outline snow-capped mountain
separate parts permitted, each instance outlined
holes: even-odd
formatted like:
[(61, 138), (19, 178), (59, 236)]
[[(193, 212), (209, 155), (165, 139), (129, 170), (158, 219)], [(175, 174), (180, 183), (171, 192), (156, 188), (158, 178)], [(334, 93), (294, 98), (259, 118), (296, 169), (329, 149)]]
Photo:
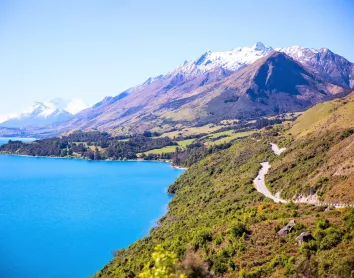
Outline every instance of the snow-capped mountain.
[(114, 97), (107, 98), (55, 128), (62, 132), (78, 128), (85, 129), (96, 129), (108, 131), (126, 129), (130, 129), (132, 133), (139, 132), (153, 128), (162, 132), (179, 124), (192, 126), (196, 124), (206, 124), (224, 119), (245, 118), (251, 118), (295, 111), (301, 111), (319, 102), (347, 93), (349, 88), (354, 85), (353, 64), (344, 58), (326, 49), (315, 49), (298, 47), (280, 48), (269, 47), (259, 42), (250, 47), (239, 47), (229, 51), (219, 52), (207, 52), (196, 59), (184, 63), (168, 73), (147, 79), (144, 83), (123, 92)]
[(234, 49), (230, 51), (218, 52), (213, 52), (209, 51), (205, 53), (198, 58), (194, 60), (185, 63), (174, 70), (170, 73), (172, 74), (178, 73), (182, 74), (186, 74), (192, 76), (203, 73), (212, 71), (218, 68), (234, 72), (246, 66), (267, 55), (274, 50), (272, 47), (265, 46), (262, 42), (258, 42), (251, 47), (239, 47)]
[(65, 100), (60, 98), (57, 98), (50, 101), (42, 102), (35, 102), (34, 105), (19, 115), (13, 116), (9, 119), (0, 124), (2, 127), (21, 128), (28, 126), (41, 126), (56, 123), (62, 122), (69, 119), (75, 114), (81, 111), (89, 106), (80, 99)]
[(283, 52), (324, 79), (335, 84), (349, 88), (354, 88), (354, 64), (343, 57), (333, 52), (326, 48), (317, 49), (311, 48), (306, 48), (298, 46), (293, 46), (282, 48), (274, 48), (269, 46), (265, 46), (262, 42), (258, 42), (250, 47), (238, 47), (230, 51), (214, 52), (208, 51), (196, 59), (190, 61), (186, 61), (178, 67), (165, 75), (161, 75), (147, 79), (142, 85), (152, 84), (156, 81), (162, 80), (174, 76), (179, 80), (183, 79), (183, 81), (192, 79), (203, 74), (212, 74), (215, 76), (225, 77), (253, 63), (257, 60), (268, 55), (273, 51)]
[(232, 50), (221, 52), (207, 52), (193, 60), (187, 61), (168, 73), (147, 79), (146, 81), (121, 93), (114, 97), (108, 97), (89, 108), (72, 117), (68, 120), (47, 128), (43, 134), (50, 134), (55, 135), (75, 129), (81, 129), (86, 130), (97, 129), (120, 134), (120, 132), (140, 133), (153, 128), (159, 132), (175, 129), (178, 125), (187, 126), (200, 125), (227, 119), (248, 119), (289, 112), (300, 111), (322, 101), (346, 94), (354, 87), (354, 64), (325, 48), (317, 49), (295, 46), (283, 48), (274, 48), (259, 42), (250, 47), (239, 47)]
[(334, 53), (330, 50), (326, 48), (317, 49), (309, 48), (305, 48), (298, 46), (292, 46), (290, 47), (274, 49), (288, 55), (308, 68), (312, 71), (317, 75), (334, 84), (349, 88), (354, 88), (354, 64), (349, 61), (343, 57), (339, 55)]

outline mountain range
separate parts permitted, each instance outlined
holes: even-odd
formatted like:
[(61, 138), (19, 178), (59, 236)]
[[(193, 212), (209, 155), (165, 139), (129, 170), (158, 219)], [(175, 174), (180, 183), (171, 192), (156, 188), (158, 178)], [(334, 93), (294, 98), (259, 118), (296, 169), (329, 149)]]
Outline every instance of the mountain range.
[(80, 99), (65, 100), (60, 98), (57, 98), (50, 101), (42, 102), (36, 102), (27, 110), (22, 113), (13, 116), (9, 118), (5, 121), (0, 124), (1, 127), (12, 128), (23, 128), (31, 126), (44, 126), (49, 125), (67, 120), (71, 118), (76, 114), (89, 106)]
[(169, 73), (148, 79), (143, 83), (127, 90), (114, 97), (107, 97), (93, 106), (51, 127), (35, 130), (37, 134), (55, 135), (77, 129), (107, 131), (113, 134), (129, 134), (142, 133), (147, 130), (154, 131), (161, 133), (190, 126), (199, 126), (210, 123), (217, 123), (223, 120), (232, 119), (252, 119), (284, 113), (302, 111), (320, 102), (344, 95), (354, 88), (354, 65), (343, 57), (325, 48), (316, 49), (294, 46), (283, 48), (272, 48), (259, 42), (250, 47), (240, 47), (226, 52), (207, 52), (192, 61), (187, 61)]

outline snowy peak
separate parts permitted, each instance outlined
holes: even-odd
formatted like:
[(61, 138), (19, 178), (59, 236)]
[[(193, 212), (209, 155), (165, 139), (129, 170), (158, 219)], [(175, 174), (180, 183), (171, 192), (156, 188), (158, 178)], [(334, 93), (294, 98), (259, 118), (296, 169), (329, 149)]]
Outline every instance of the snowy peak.
[(327, 48), (314, 49), (312, 48), (305, 48), (298, 46), (290, 46), (292, 47), (281, 48), (275, 49), (286, 54), (312, 71), (329, 82), (343, 87), (353, 89), (354, 87), (354, 64), (349, 61), (343, 57), (339, 55), (334, 53)]
[(44, 125), (51, 124), (64, 121), (70, 118), (75, 114), (79, 112), (84, 109), (90, 107), (80, 99), (66, 100), (59, 98), (57, 98), (50, 101), (42, 102), (36, 102), (28, 109), (22, 113), (16, 116), (12, 117), (1, 124), (1, 126), (8, 127), (21, 128), (26, 126), (35, 125)]
[(251, 48), (252, 50), (257, 51), (269, 51), (270, 49), (270, 51), (274, 50), (270, 47), (266, 47), (262, 42), (258, 42), (254, 44)]
[(210, 72), (217, 69), (222, 69), (234, 72), (246, 66), (267, 55), (274, 50), (272, 49), (274, 48), (265, 46), (262, 42), (258, 42), (250, 47), (239, 47), (229, 51), (218, 52), (214, 52), (208, 51), (203, 54), (198, 58), (189, 62), (185, 61), (184, 63), (169, 74), (167, 76), (178, 74), (182, 74), (186, 76), (186, 78), (194, 77), (198, 75), (206, 72)]
[[(220, 79), (247, 66), (275, 51), (283, 52), (307, 68), (320, 76), (329, 82), (337, 85), (349, 88), (354, 88), (354, 65), (343, 57), (332, 52), (326, 48), (317, 49), (311, 48), (306, 48), (299, 46), (293, 46), (282, 48), (275, 48), (268, 46), (261, 42), (257, 42), (249, 47), (240, 47), (227, 51), (216, 52), (208, 51), (204, 53), (196, 59), (185, 62), (175, 69), (165, 75), (161, 75), (147, 80), (136, 88), (142, 89), (141, 86), (148, 86), (153, 83), (159, 81), (179, 79), (179, 85), (191, 80), (199, 76), (208, 75), (213, 76)], [(206, 76), (209, 82), (213, 81), (207, 76)], [(175, 82), (170, 86), (176, 86)]]

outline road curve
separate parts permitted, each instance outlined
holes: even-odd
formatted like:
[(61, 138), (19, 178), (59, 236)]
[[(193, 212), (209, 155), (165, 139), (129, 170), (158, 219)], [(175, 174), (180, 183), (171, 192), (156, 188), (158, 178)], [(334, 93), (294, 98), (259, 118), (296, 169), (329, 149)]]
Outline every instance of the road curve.
[(265, 176), (268, 172), (270, 168), (270, 166), (269, 162), (265, 162), (261, 163), (262, 168), (260, 170), (257, 177), (255, 178), (253, 182), (255, 186), (256, 190), (265, 196), (273, 200), (274, 202), (279, 203), (288, 203), (284, 200), (276, 197), (277, 196), (272, 195), (270, 191), (268, 189), (265, 183)]
[(271, 143), (269, 144), (271, 145), (273, 152), (277, 155), (281, 155), (281, 152), (282, 154), (285, 150), (286, 152), (286, 148), (279, 148), (277, 144)]
[[(264, 162), (262, 163), (261, 164), (262, 168), (260, 170), (257, 177), (254, 179), (253, 183), (255, 186), (256, 190), (265, 196), (273, 200), (274, 202), (279, 203), (287, 203), (287, 201), (277, 197), (273, 195), (272, 194), (268, 189), (265, 183), (265, 176), (268, 172), (271, 167), (269, 163), (270, 162)], [(297, 203), (303, 203), (312, 204), (316, 206), (323, 206), (339, 208), (350, 207), (354, 207), (354, 204), (331, 203), (317, 202), (304, 202), (294, 201)], [(282, 152), (286, 151), (286, 148), (279, 148), (277, 144), (272, 143), (270, 144), (271, 146), (273, 151), (276, 155), (280, 155)]]

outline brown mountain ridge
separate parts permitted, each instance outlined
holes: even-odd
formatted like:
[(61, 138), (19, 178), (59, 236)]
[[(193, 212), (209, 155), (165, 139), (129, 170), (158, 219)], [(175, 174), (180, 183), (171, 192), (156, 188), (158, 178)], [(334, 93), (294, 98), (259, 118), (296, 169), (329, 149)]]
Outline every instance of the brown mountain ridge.
[(126, 91), (113, 98), (107, 98), (94, 106), (80, 113), (68, 122), (61, 124), (55, 128), (62, 132), (74, 129), (96, 129), (109, 131), (114, 133), (129, 132), (137, 133), (146, 130), (166, 131), (180, 125), (188, 126), (199, 125), (216, 122), (227, 119), (248, 119), (290, 112), (302, 111), (318, 103), (347, 93), (347, 89), (327, 82), (284, 53), (275, 51), (234, 73), (223, 72), (222, 69), (204, 74), (187, 81), (181, 74), (147, 83), (149, 80), (142, 85)]

